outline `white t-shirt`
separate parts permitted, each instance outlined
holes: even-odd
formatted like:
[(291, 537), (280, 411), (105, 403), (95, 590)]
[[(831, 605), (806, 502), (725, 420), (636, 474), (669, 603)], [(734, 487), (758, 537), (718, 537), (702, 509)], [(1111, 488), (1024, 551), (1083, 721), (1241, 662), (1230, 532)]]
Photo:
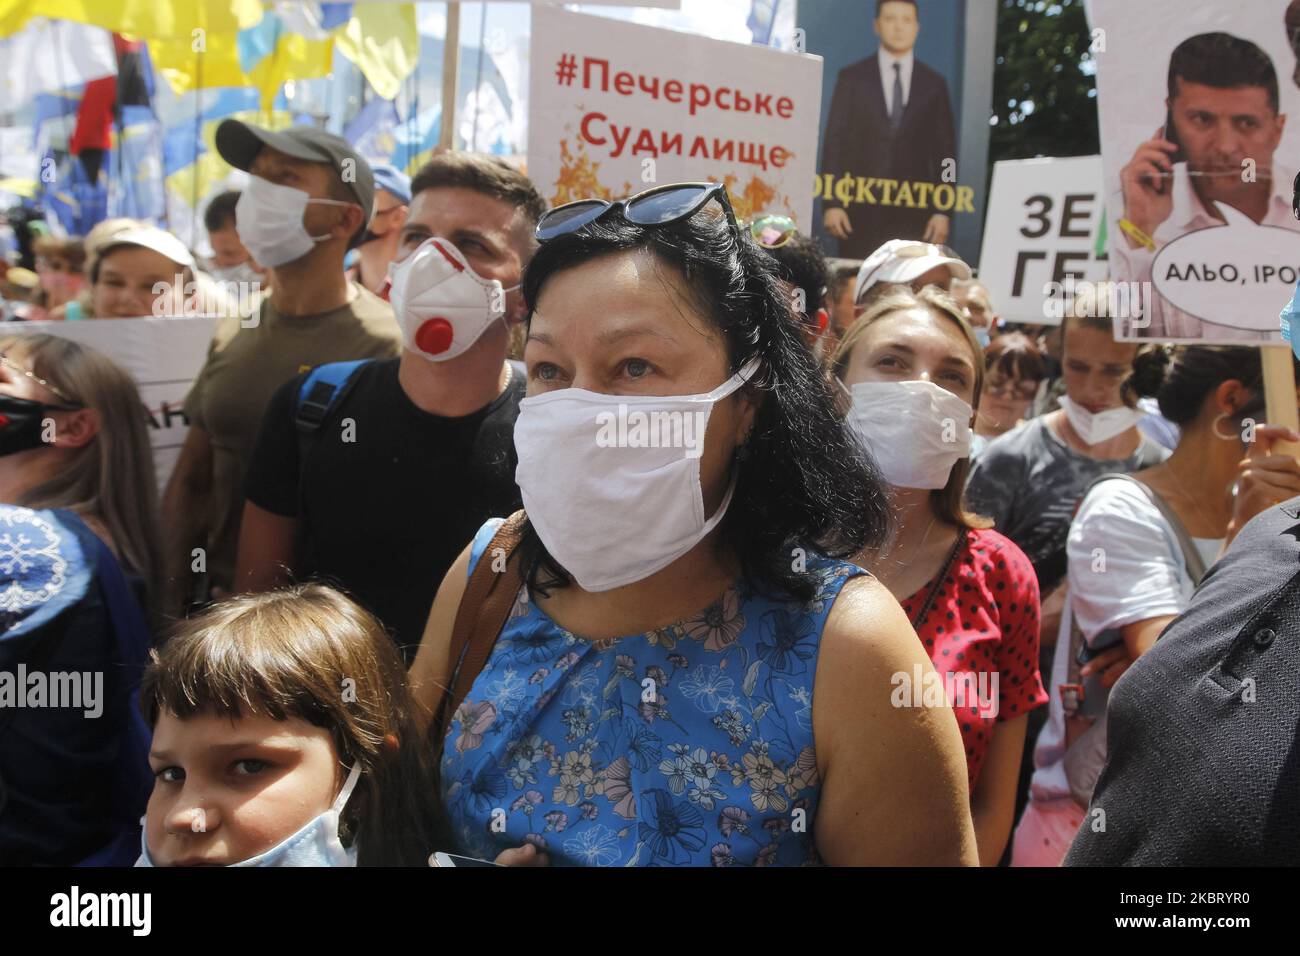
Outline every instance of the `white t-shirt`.
[[(1035, 746), (1031, 798), (1042, 802), (1071, 797), (1064, 769), (1065, 716), (1059, 686), (1067, 681), (1072, 617), (1077, 620), (1086, 643), (1093, 648), (1105, 648), (1122, 639), (1119, 630), (1126, 625), (1158, 617), (1183, 613), (1194, 589), (1176, 534), (1142, 490), (1127, 481), (1109, 480), (1097, 485), (1083, 500), (1071, 525), (1067, 546), (1069, 587), (1054, 654), (1049, 692), (1049, 716)], [(1215, 561), (1223, 540), (1192, 538), (1207, 568)]]

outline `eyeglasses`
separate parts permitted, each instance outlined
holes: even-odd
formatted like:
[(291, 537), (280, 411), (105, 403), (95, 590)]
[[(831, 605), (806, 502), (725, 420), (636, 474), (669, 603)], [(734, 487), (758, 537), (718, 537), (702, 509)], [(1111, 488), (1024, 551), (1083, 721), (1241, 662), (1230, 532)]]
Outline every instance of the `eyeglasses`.
[(748, 226), (750, 235), (758, 245), (768, 249), (781, 248), (797, 235), (796, 223), (790, 218), (782, 215), (768, 214), (757, 217)]
[(79, 402), (69, 397), (56, 386), (9, 359), (4, 353), (0, 353), (0, 365), (15, 373), (22, 375), (42, 386), (61, 399), (66, 403), (64, 407), (51, 406), (58, 410), (78, 410), (85, 407), (84, 403)]
[(580, 200), (557, 207), (544, 214), (539, 220), (534, 234), (538, 242), (546, 242), (559, 236), (577, 231), (599, 219), (613, 209), (619, 209), (629, 222), (643, 226), (664, 226), (687, 219), (715, 198), (719, 201), (730, 225), (739, 236), (740, 230), (725, 187), (718, 183), (681, 183), (655, 187), (625, 199), (614, 201), (595, 199)]
[(1038, 389), (1038, 382), (1018, 382), (1014, 380), (1008, 379), (998, 383), (986, 379), (984, 390), (991, 396), (997, 398), (1013, 398), (1021, 400), (1032, 400), (1036, 397)]

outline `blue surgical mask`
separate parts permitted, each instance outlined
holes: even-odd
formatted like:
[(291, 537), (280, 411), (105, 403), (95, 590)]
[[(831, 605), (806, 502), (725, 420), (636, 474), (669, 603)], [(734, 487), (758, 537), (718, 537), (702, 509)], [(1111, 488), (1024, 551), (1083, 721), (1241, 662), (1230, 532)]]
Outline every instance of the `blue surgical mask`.
[[(231, 865), (236, 867), (356, 867), (356, 846), (344, 849), (338, 834), (341, 814), (360, 776), (361, 764), (354, 764), (342, 789), (329, 809), (316, 817), (298, 831), (266, 851), (248, 859)], [(143, 851), (136, 867), (154, 867), (142, 828), (141, 846)]]
[(1300, 283), (1291, 300), (1280, 312), (1280, 327), (1283, 340), (1289, 342), (1297, 358), (1300, 358)]
[(975, 327), (973, 331), (981, 349), (987, 348), (990, 343), (990, 335), (987, 329), (980, 327)]

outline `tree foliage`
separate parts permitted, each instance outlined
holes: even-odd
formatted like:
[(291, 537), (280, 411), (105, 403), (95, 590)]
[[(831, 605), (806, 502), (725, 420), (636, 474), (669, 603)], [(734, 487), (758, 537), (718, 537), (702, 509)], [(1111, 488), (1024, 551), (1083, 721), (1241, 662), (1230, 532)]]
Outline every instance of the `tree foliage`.
[(1048, 156), (1090, 155), (1099, 152), (1095, 67), (1090, 48), (1093, 41), (1080, 0), (999, 0), (990, 141), (990, 161)]

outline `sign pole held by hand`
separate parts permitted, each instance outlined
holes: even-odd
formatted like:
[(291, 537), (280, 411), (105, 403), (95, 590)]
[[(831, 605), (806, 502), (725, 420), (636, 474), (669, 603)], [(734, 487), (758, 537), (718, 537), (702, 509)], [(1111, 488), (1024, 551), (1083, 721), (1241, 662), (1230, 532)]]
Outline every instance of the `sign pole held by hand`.
[[(1300, 433), (1300, 415), (1297, 410), (1296, 385), (1291, 348), (1285, 343), (1279, 346), (1261, 346), (1261, 363), (1263, 372), (1266, 403), (1266, 419), (1269, 425), (1281, 425)], [(1272, 451), (1287, 454), (1300, 459), (1300, 444), (1280, 441), (1274, 444)]]

